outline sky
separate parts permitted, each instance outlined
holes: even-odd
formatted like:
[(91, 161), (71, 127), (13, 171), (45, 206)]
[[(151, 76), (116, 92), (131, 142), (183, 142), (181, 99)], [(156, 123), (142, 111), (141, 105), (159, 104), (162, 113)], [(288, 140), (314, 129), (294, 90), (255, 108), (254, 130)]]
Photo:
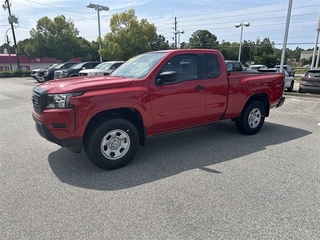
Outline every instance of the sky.
[[(289, 0), (138, 0), (134, 1), (128, 0), (110, 0), (106, 1), (92, 0), (92, 3), (109, 7), (109, 11), (100, 11), (100, 28), (102, 37), (110, 31), (109, 23), (112, 15), (134, 9), (138, 20), (145, 19), (156, 26), (158, 35), (163, 35), (169, 43), (173, 43), (175, 20), (176, 18), (178, 31), (185, 31), (180, 36), (180, 42), (188, 42), (192, 34), (198, 30), (207, 30), (216, 36), (218, 41), (240, 42), (241, 28), (236, 28), (234, 24), (249, 22), (251, 26), (243, 28), (242, 40), (253, 41), (269, 38), (274, 43), (276, 48), (282, 49), (284, 40), (287, 17), (290, 16), (290, 20), (287, 44), (287, 48), (294, 49), (298, 47), (308, 50), (314, 48), (317, 35), (318, 17), (320, 9), (320, 0), (293, 0), (291, 14), (288, 16)], [(63, 15), (74, 22), (75, 26), (79, 31), (79, 36), (91, 41), (96, 40), (99, 34), (98, 29), (98, 18), (96, 10), (85, 7), (91, 0), (79, 0), (75, 1), (67, 0), (9, 0), (12, 15), (18, 16), (19, 24), (15, 26), (16, 42), (30, 38), (30, 29), (35, 28), (38, 20), (46, 16), (53, 20), (57, 15)], [(0, 9), (0, 45), (5, 43), (6, 31), (13, 46), (13, 37), (8, 20), (8, 10)], [(6, 0), (0, 0), (2, 6)]]

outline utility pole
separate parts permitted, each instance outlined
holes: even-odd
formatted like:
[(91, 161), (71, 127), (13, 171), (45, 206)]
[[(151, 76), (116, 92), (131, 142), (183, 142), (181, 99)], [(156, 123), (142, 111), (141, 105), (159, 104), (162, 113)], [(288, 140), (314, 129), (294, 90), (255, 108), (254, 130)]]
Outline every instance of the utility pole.
[(11, 26), (13, 38), (16, 51), (17, 64), (18, 68), (19, 70), (20, 68), (20, 64), (19, 57), (17, 53), (17, 47), (15, 33), (13, 23), (18, 23), (18, 18), (15, 16), (13, 15), (12, 17), (11, 12), (9, 0), (5, 0), (5, 4), (3, 6), (4, 10), (8, 9), (9, 16), (8, 19), (9, 23)]
[(177, 46), (177, 21), (175, 16), (175, 23), (174, 30), (175, 38), (174, 36), (175, 44), (176, 45), (174, 45), (176, 50)]
[(12, 73), (12, 63), (11, 58), (10, 47), (10, 43), (8, 35), (6, 34), (7, 41), (8, 47), (9, 62), (10, 64), (10, 70)]

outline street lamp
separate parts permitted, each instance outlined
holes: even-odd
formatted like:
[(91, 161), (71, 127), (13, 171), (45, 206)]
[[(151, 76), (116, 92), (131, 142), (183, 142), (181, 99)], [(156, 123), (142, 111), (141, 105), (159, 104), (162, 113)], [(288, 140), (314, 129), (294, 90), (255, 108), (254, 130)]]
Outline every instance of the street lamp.
[(241, 32), (240, 39), (239, 50), (238, 61), (240, 61), (241, 51), (242, 40), (243, 30), (243, 26), (248, 27), (250, 26), (250, 23), (248, 22), (244, 22), (246, 23), (240, 23), (235, 25), (236, 28), (241, 27)]
[(184, 34), (186, 32), (183, 30), (178, 30), (180, 31), (175, 31), (174, 34), (178, 34), (178, 46), (175, 47), (180, 48), (180, 34)]
[[(101, 40), (101, 36), (100, 23), (100, 11), (107, 11), (110, 9), (106, 6), (101, 5), (97, 4), (90, 3), (88, 4), (87, 5), (88, 8), (92, 8), (96, 10), (97, 11), (98, 19), (98, 27), (99, 37), (99, 41)], [(102, 62), (102, 58), (100, 54), (99, 53), (100, 57), (100, 62)], [(101, 45), (99, 42), (99, 50), (101, 50)]]

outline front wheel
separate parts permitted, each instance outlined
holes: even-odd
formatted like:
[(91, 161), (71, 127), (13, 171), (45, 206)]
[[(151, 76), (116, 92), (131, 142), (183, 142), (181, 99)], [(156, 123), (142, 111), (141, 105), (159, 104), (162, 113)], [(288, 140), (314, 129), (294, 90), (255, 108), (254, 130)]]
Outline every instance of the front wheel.
[(254, 101), (246, 105), (242, 112), (240, 120), (235, 123), (237, 128), (240, 132), (248, 135), (252, 135), (257, 133), (262, 127), (265, 119), (265, 108), (263, 104), (259, 101)]
[(90, 132), (85, 140), (85, 150), (88, 157), (95, 165), (101, 168), (108, 170), (116, 169), (124, 166), (132, 160), (136, 154), (139, 146), (139, 134), (135, 126), (130, 122), (124, 119), (117, 118), (107, 120), (98, 126), (97, 128)]

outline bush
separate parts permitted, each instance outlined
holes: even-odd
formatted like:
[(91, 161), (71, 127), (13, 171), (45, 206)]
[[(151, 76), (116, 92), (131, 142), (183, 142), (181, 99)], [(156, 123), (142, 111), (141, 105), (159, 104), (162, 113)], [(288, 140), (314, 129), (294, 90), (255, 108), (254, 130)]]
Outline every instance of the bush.
[(25, 70), (25, 71), (20, 69), (16, 69), (11, 72), (9, 71), (0, 71), (0, 76), (1, 78), (18, 77), (24, 77), (31, 76), (31, 71), (29, 70)]

